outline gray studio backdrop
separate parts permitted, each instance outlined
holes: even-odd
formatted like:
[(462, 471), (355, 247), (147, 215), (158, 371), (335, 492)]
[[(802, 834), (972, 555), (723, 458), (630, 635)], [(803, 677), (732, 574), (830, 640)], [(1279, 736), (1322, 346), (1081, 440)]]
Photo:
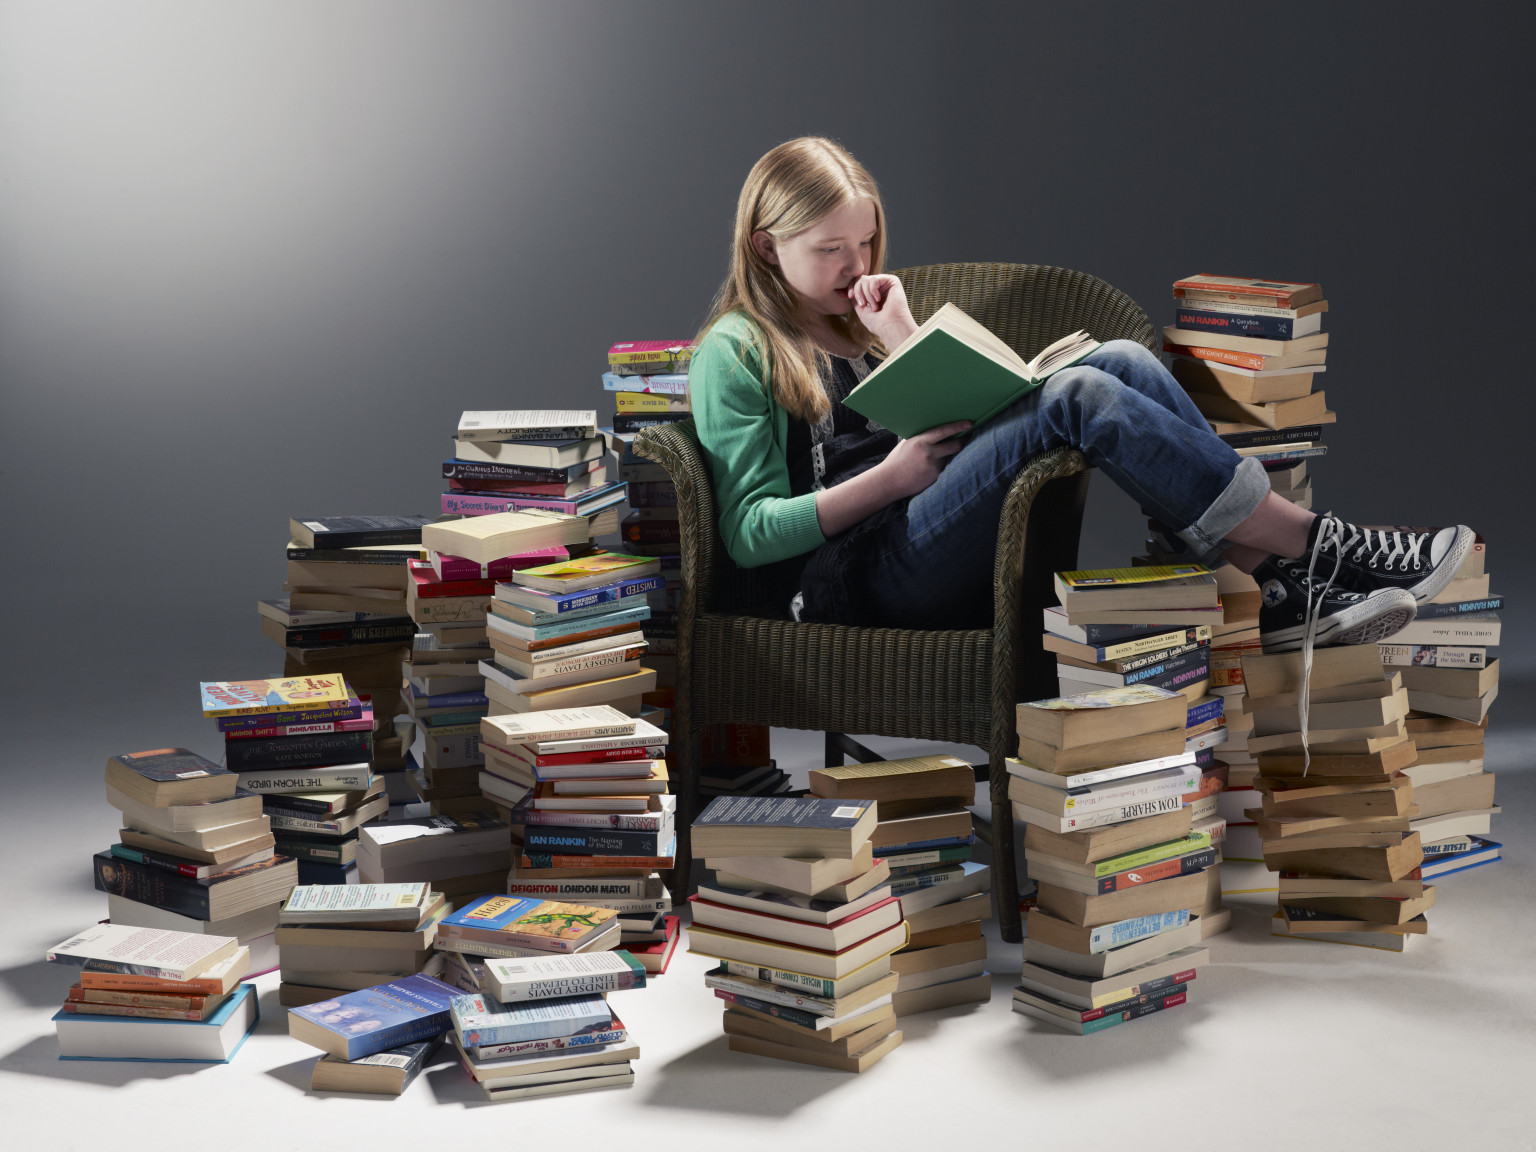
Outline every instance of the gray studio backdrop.
[[(1530, 8), (1512, 25), (1474, 7), (1290, 4), (1281, 18), (1214, 5), (615, 2), (157, 2), (77, 4), (43, 0), (0, 8), (0, 383), (10, 736), (48, 741), (117, 725), (124, 742), (190, 732), (196, 680), (267, 674), (279, 656), (259, 631), (253, 602), (279, 593), (290, 514), (433, 511), (456, 414), (466, 408), (605, 405), (598, 374), (611, 341), (691, 335), (724, 271), (734, 200), (752, 161), (782, 139), (813, 132), (840, 139), (881, 181), (890, 220), (891, 266), (980, 259), (1088, 269), (1136, 297), (1159, 324), (1171, 321), (1169, 281), (1197, 270), (1321, 281), (1330, 300), (1330, 456), (1314, 469), (1319, 502), (1356, 521), (1469, 522), (1487, 534), (1495, 589), (1509, 596), (1507, 671), (1531, 671), (1528, 382), (1531, 151), (1521, 139), (1531, 109)], [(1134, 506), (1097, 479), (1082, 561), (1124, 564), (1143, 536)]]

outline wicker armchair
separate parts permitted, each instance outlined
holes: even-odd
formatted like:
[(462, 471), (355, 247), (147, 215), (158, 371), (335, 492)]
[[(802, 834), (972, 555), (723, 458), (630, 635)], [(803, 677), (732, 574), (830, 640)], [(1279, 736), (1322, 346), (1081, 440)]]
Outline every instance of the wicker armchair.
[[(924, 631), (846, 627), (725, 614), (716, 606), (739, 601), (730, 593), (753, 580), (752, 572), (731, 562), (718, 535), (712, 488), (691, 421), (641, 432), (634, 451), (663, 465), (677, 486), (684, 588), (678, 616), (677, 670), (670, 769), (677, 798), (677, 863), (670, 882), (675, 899), (682, 899), (690, 884), (689, 826), (697, 813), (701, 731), (708, 724), (737, 722), (828, 732), (828, 757), (858, 748), (839, 733), (857, 733), (977, 745), (989, 753), (976, 775), (989, 780), (994, 827), (978, 820), (979, 834), (991, 844), (996, 911), (1004, 940), (1020, 940), (1018, 882), (1004, 759), (1015, 750), (1015, 703), (1056, 693), (1055, 663), (1036, 641), (1041, 609), (1055, 603), (1050, 574), (1075, 567), (1089, 473), (1085, 457), (1073, 448), (1048, 451), (1033, 458), (1012, 483), (999, 524), (994, 569), (994, 621), (991, 630)], [(951, 300), (1027, 357), (1066, 332), (1084, 327), (1099, 339), (1130, 338), (1155, 349), (1150, 321), (1136, 302), (1095, 277), (1062, 268), (999, 263), (939, 264), (898, 271), (919, 323)]]

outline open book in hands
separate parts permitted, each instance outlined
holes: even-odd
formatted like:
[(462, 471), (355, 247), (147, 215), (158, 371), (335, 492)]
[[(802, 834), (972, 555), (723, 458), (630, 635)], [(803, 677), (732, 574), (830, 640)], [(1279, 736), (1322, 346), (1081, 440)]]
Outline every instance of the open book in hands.
[(1027, 363), (1001, 339), (950, 302), (945, 304), (846, 397), (845, 404), (905, 439), (945, 423), (968, 420), (977, 428), (1057, 372), (1078, 362), (1102, 345), (1082, 330), (1055, 341)]

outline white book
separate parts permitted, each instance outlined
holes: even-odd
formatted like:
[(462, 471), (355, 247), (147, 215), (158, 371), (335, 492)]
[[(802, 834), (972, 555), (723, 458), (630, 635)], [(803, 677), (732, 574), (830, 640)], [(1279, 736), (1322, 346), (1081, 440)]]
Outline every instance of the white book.
[(1182, 753), (1067, 775), (1054, 774), (1034, 767), (1014, 758), (1006, 758), (1005, 765), (1009, 774), (1039, 784), (1065, 791), (1070, 789), (1112, 782), (1168, 768), (1177, 768), (1195, 764), (1195, 749), (1186, 748), (1186, 752)]
[(142, 1060), (176, 1062), (227, 1062), (254, 1027), (257, 1019), (257, 996), (254, 984), (239, 984), (226, 1002), (207, 1021), (192, 1021), (67, 1013), (62, 1010), (53, 1017), (62, 1059)]
[(91, 965), (93, 970), (117, 972), (186, 981), (195, 978), (236, 952), (241, 944), (235, 937), (215, 936), (127, 925), (96, 924), (48, 949), (45, 958), (49, 961), (79, 967)]
[(303, 885), (293, 889), (279, 915), (279, 924), (295, 924), (337, 922), (351, 920), (396, 920), (413, 923), (417, 920), (428, 898), (429, 885), (425, 883), (403, 884)]
[(532, 713), (489, 716), (481, 721), (481, 730), (486, 739), (502, 746), (625, 736), (634, 736), (640, 722), (606, 703), (592, 706), (545, 710)]
[(469, 441), (494, 441), (530, 433), (571, 433), (588, 436), (597, 435), (597, 410), (487, 410), (483, 411), (465, 411), (461, 415), (456, 432), (457, 439)]
[(646, 971), (627, 951), (618, 950), (515, 958), (492, 958), (485, 962), (486, 975), (482, 985), (483, 990), (504, 1004), (518, 1002), (591, 995), (645, 986)]

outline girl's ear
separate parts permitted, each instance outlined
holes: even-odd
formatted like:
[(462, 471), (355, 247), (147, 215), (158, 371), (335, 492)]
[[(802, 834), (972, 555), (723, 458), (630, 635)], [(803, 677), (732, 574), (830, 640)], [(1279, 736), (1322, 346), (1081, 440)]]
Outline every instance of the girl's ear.
[(756, 230), (751, 237), (751, 242), (755, 251), (765, 262), (777, 266), (779, 262), (773, 237), (765, 230)]

